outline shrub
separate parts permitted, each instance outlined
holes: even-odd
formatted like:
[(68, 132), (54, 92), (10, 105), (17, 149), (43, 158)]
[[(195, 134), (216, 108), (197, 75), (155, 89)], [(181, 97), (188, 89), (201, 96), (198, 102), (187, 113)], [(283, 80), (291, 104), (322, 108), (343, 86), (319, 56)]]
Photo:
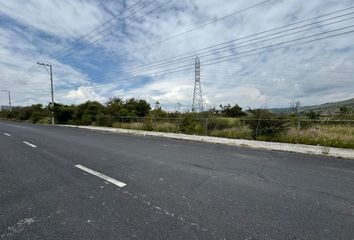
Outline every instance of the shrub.
[(252, 113), (252, 116), (248, 122), (249, 127), (252, 129), (253, 134), (253, 139), (257, 139), (260, 135), (261, 136), (271, 137), (283, 132), (288, 129), (287, 125), (281, 117), (278, 117), (269, 111), (264, 109), (253, 109), (255, 110), (250, 110), (248, 111)]
[(40, 121), (43, 117), (43, 114), (40, 112), (33, 112), (30, 118), (30, 119), (32, 123), (36, 123)]
[(220, 130), (227, 129), (235, 127), (240, 127), (241, 125), (240, 120), (235, 118), (210, 118), (208, 121), (208, 131), (216, 130)]
[(203, 123), (198, 120), (194, 119), (192, 115), (188, 114), (189, 115), (185, 115), (181, 120), (180, 125), (180, 132), (186, 134), (201, 134), (205, 133), (205, 127)]
[(186, 117), (183, 117), (180, 123), (180, 130), (182, 133), (189, 134), (193, 134), (194, 132), (195, 126), (195, 122), (193, 120), (192, 116), (188, 115), (184, 116)]
[(51, 124), (51, 117), (44, 117), (40, 119), (37, 123), (42, 124)]
[(232, 106), (229, 104), (224, 106), (222, 105), (220, 105), (221, 110), (220, 111), (223, 116), (230, 117), (240, 117), (245, 115), (245, 113), (243, 112), (241, 107), (236, 104), (237, 105)]

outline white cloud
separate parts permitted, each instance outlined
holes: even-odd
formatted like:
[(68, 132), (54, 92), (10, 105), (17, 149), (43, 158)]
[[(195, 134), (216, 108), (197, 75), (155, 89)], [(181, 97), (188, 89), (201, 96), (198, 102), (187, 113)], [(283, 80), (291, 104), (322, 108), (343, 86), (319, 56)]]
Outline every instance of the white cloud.
[(96, 93), (92, 87), (79, 87), (78, 89), (74, 90), (70, 90), (67, 94), (62, 97), (63, 103), (68, 102), (76, 104), (82, 103), (86, 101), (97, 101), (103, 103), (107, 100), (106, 98), (102, 97), (98, 94)]
[(98, 6), (98, 2), (92, 1), (82, 1), (62, 0), (58, 1), (44, 0), (24, 0), (12, 1), (2, 0), (0, 3), (0, 12), (27, 26), (40, 30), (48, 34), (53, 34), (62, 37), (77, 37), (89, 31), (100, 24), (105, 19), (104, 14)]

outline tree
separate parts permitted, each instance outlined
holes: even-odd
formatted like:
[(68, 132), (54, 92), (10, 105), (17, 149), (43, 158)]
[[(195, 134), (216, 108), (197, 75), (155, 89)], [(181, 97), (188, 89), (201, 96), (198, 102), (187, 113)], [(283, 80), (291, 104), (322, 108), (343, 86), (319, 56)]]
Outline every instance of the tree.
[(74, 119), (76, 123), (84, 125), (96, 124), (98, 119), (105, 113), (105, 108), (101, 103), (94, 101), (88, 101), (84, 103), (77, 106), (74, 113)]
[(124, 103), (123, 99), (119, 98), (120, 97), (117, 97), (109, 99), (107, 103), (106, 104), (108, 114), (112, 116), (124, 116), (126, 111), (124, 111)]
[(131, 98), (127, 100), (126, 99), (125, 106), (128, 111), (129, 115), (141, 117), (145, 117), (149, 112), (151, 108), (149, 103), (148, 103), (144, 100), (140, 99), (140, 100), (133, 98)]
[(65, 124), (70, 122), (72, 119), (74, 115), (75, 111), (75, 106), (73, 105), (70, 106), (56, 103), (54, 105), (54, 112), (55, 118), (57, 123)]
[(313, 120), (321, 118), (320, 117), (320, 113), (316, 112), (312, 110), (310, 111), (305, 114), (309, 119), (313, 119)]
[(220, 111), (223, 116), (228, 117), (240, 117), (245, 115), (245, 114), (242, 110), (242, 109), (239, 105), (235, 104), (236, 105), (232, 106), (229, 104), (225, 106), (221, 105), (220, 104), (221, 111)]
[(343, 115), (347, 115), (350, 111), (350, 109), (348, 107), (344, 106), (340, 107), (339, 111), (340, 109), (340, 114)]
[(149, 116), (155, 118), (162, 118), (167, 116), (167, 114), (162, 108), (159, 101), (157, 101), (156, 100), (154, 109), (150, 111)]
[(125, 100), (116, 97), (109, 100), (106, 104), (107, 108), (107, 112), (112, 116), (135, 116), (142, 117), (146, 116), (149, 112), (151, 108), (149, 103), (148, 103), (144, 100), (132, 98)]

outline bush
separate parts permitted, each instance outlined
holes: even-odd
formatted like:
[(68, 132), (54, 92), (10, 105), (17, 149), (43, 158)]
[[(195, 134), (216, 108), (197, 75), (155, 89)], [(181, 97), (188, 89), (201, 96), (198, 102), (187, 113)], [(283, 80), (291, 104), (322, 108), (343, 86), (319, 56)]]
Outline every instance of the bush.
[(239, 119), (233, 118), (211, 118), (209, 119), (208, 120), (208, 131), (216, 130), (231, 129), (229, 128), (240, 127), (241, 125), (241, 123)]
[(30, 107), (25, 107), (23, 108), (19, 111), (17, 113), (16, 118), (20, 120), (26, 120), (30, 119), (32, 113)]
[(253, 139), (257, 140), (256, 139), (260, 136), (267, 137), (274, 137), (274, 136), (287, 130), (288, 128), (287, 124), (285, 123), (283, 118), (282, 117), (278, 117), (269, 111), (264, 109), (256, 109), (254, 110), (249, 110), (250, 113), (252, 113), (252, 117), (247, 121), (249, 126), (252, 130), (253, 134)]
[(144, 100), (140, 99), (131, 98), (124, 101), (122, 98), (112, 98), (106, 103), (106, 107), (109, 114), (113, 116), (137, 116), (142, 117), (146, 116), (149, 112), (151, 108), (149, 103)]
[(188, 114), (189, 115), (185, 115), (181, 120), (180, 125), (180, 132), (186, 134), (201, 134), (205, 133), (205, 126), (202, 126), (205, 124), (203, 124), (199, 121), (195, 119), (194, 119), (192, 115)]
[(51, 124), (51, 117), (44, 117), (40, 119), (37, 123), (42, 124)]
[(232, 106), (230, 104), (223, 106), (224, 105), (220, 105), (221, 110), (220, 111), (223, 116), (228, 117), (240, 117), (245, 115), (245, 114), (240, 106), (236, 104), (237, 105)]
[(30, 118), (30, 119), (32, 123), (36, 123), (40, 121), (43, 117), (43, 114), (40, 112), (33, 112)]
[(150, 118), (145, 118), (144, 121), (144, 130), (148, 131), (152, 131), (153, 130), (153, 126), (152, 121)]

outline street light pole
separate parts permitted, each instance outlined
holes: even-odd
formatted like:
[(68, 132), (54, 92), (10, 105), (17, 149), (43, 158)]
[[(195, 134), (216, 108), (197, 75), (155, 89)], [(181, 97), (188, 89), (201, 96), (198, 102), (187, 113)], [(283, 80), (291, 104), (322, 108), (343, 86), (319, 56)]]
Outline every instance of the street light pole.
[[(50, 64), (48, 64), (37, 62), (38, 65), (42, 65), (47, 71), (50, 75), (51, 87), (51, 104), (52, 102), (51, 111), (51, 120), (53, 126), (55, 124), (54, 111), (54, 95), (53, 80), (52, 65)], [(49, 67), (49, 72), (48, 69), (46, 67)]]
[(9, 90), (2, 90), (2, 92), (4, 92), (8, 94), (9, 103), (9, 107), (10, 113), (12, 111), (11, 98), (11, 94)]

